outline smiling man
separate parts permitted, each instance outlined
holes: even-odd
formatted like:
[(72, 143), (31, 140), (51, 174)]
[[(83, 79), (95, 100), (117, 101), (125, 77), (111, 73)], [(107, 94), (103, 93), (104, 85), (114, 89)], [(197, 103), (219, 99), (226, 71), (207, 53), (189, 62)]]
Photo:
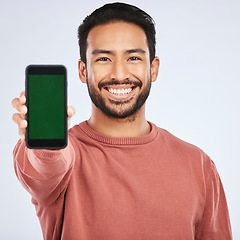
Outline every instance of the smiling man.
[[(90, 96), (93, 103), (92, 111), (92, 115), (88, 122), (89, 126), (93, 129), (103, 134), (120, 137), (137, 136), (146, 135), (150, 130), (150, 126), (145, 118), (145, 102), (149, 94), (151, 82), (156, 80), (159, 66), (159, 61), (158, 57), (154, 57), (151, 62), (147, 38), (143, 29), (139, 26), (135, 24), (127, 22), (114, 20), (115, 22), (98, 25), (90, 30), (87, 38), (86, 61), (83, 61), (84, 57), (79, 62), (79, 75), (82, 82), (87, 83)], [(80, 32), (84, 30), (84, 25), (80, 27)]]
[[(165, 239), (170, 240), (182, 239), (187, 240), (211, 240), (215, 239), (224, 240), (232, 239), (227, 203), (221, 181), (213, 161), (199, 148), (183, 141), (145, 119), (145, 102), (149, 94), (152, 82), (156, 81), (160, 62), (155, 53), (155, 29), (152, 18), (137, 7), (121, 3), (106, 4), (88, 16), (79, 27), (79, 43), (80, 47), (79, 76), (82, 82), (87, 84), (92, 103), (92, 113), (90, 118), (69, 130), (69, 145), (64, 150), (37, 150), (25, 148), (24, 136), (27, 123), (24, 117), (27, 111), (24, 92), (19, 98), (15, 98), (11, 104), (20, 112), (13, 115), (13, 119), (18, 125), (22, 141), (18, 142), (14, 150), (14, 161), (16, 174), (22, 184), (31, 195), (42, 228), (44, 239), (87, 240), (105, 239), (118, 240), (161, 240)], [(68, 107), (68, 119), (74, 115), (74, 108)]]

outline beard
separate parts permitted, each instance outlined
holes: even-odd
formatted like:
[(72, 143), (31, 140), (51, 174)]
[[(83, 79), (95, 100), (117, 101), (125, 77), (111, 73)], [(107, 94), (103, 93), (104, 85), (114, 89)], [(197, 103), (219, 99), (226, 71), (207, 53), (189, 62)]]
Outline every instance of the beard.
[[(135, 95), (130, 98), (126, 100), (118, 100), (108, 99), (108, 100), (111, 104), (111, 106), (108, 105), (106, 101), (102, 96), (94, 87), (89, 84), (88, 78), (87, 77), (87, 82), (88, 90), (90, 97), (95, 106), (99, 109), (107, 116), (111, 118), (118, 119), (122, 119), (134, 116), (143, 105), (148, 97), (150, 92), (151, 86), (151, 79), (141, 92), (136, 96)], [(141, 90), (142, 84), (139, 80), (138, 82), (134, 81), (126, 80), (122, 82), (121, 80), (121, 83), (115, 80), (99, 84), (98, 87), (100, 89), (109, 84), (109, 85), (114, 84), (133, 84), (136, 86), (140, 87), (140, 91)]]

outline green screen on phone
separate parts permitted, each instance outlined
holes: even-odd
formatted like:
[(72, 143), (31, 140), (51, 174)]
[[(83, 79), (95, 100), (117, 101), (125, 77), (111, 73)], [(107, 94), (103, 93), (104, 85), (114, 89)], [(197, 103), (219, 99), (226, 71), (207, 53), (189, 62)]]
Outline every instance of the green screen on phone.
[(28, 110), (29, 124), (28, 128), (29, 134), (29, 139), (64, 139), (65, 135), (65, 130), (64, 126), (65, 122), (64, 114), (65, 102), (65, 94), (64, 90), (65, 86), (65, 82), (64, 75), (35, 75), (29, 75), (28, 80)]

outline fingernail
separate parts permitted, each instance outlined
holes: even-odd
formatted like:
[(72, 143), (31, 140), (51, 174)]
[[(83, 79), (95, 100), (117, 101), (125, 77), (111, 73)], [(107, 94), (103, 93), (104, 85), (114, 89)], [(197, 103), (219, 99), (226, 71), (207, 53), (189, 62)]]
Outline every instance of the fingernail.
[(25, 100), (25, 96), (21, 96), (20, 99), (21, 102), (24, 102)]
[(22, 106), (20, 110), (21, 113), (24, 114), (26, 113), (26, 107), (24, 106)]

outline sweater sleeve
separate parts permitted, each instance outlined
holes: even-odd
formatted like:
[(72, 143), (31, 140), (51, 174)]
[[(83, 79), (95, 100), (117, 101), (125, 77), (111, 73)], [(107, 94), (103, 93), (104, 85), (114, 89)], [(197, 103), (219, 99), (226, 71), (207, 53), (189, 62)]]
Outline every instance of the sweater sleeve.
[(218, 173), (215, 165), (210, 158), (210, 170), (206, 182), (206, 191), (205, 208), (203, 214), (202, 219), (200, 223), (196, 229), (196, 240), (232, 240), (232, 234), (227, 203), (222, 183)]
[(59, 150), (44, 150), (30, 149), (26, 147), (25, 142), (23, 143), (19, 140), (15, 147), (13, 151), (14, 163), (14, 167), (16, 175), (20, 182), (23, 186), (31, 195), (33, 199), (32, 200), (40, 204), (48, 205), (55, 201), (63, 192), (66, 188), (70, 178), (72, 170), (75, 160), (75, 154), (73, 146), (71, 141), (69, 137), (67, 147), (63, 149)]

